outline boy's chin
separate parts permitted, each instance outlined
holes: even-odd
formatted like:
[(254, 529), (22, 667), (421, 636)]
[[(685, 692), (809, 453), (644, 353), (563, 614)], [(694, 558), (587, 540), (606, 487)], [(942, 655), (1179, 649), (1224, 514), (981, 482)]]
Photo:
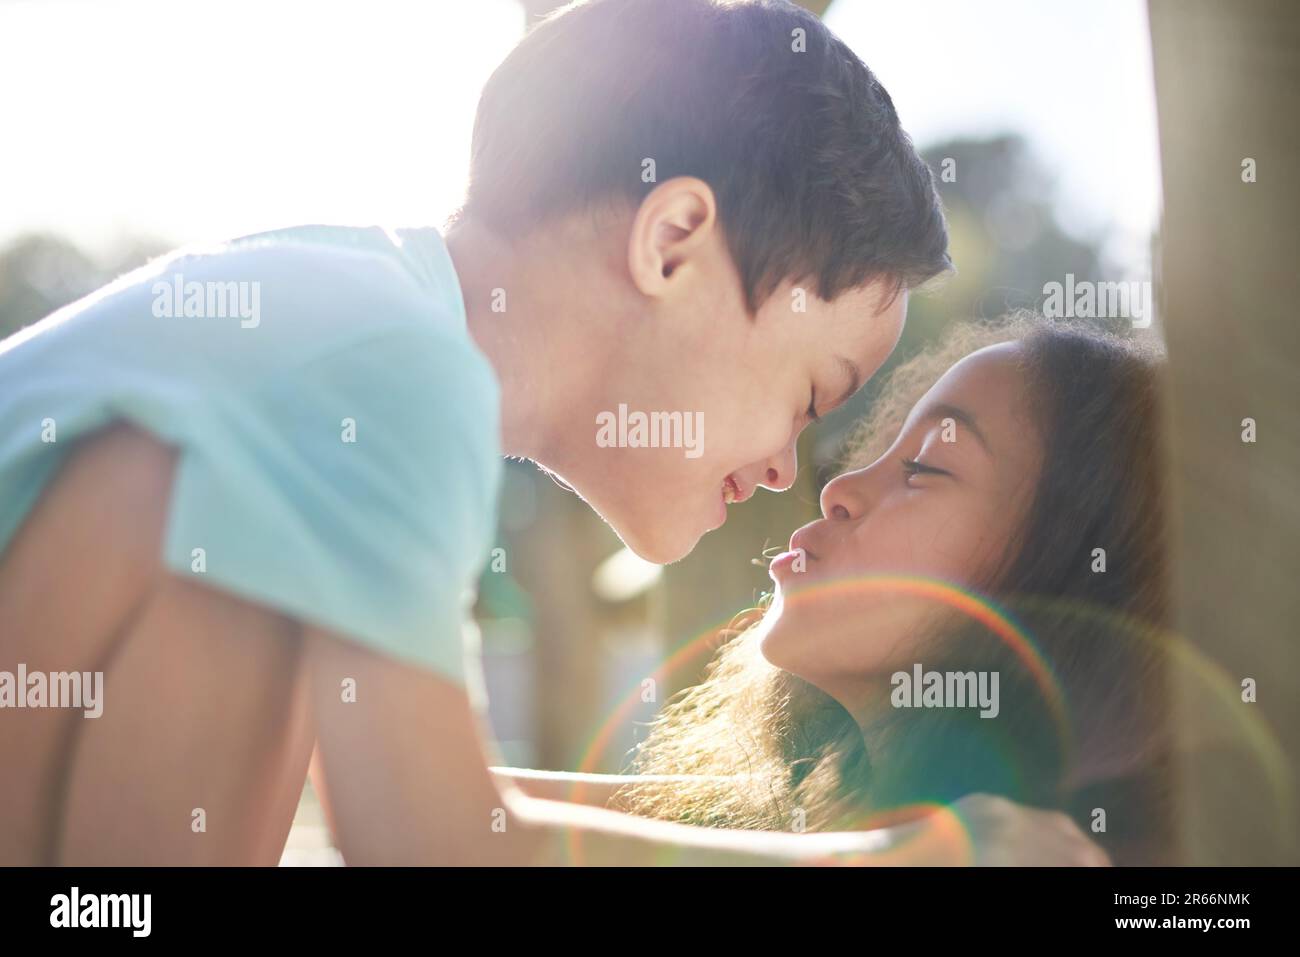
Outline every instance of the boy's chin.
[(686, 541), (674, 541), (659, 537), (652, 539), (635, 538), (620, 533), (620, 537), (626, 546), (639, 557), (648, 562), (661, 565), (671, 564), (688, 556), (701, 536), (697, 535)]
[(677, 527), (661, 522), (652, 528), (640, 529), (625, 523), (617, 523), (604, 516), (626, 546), (641, 559), (660, 565), (670, 564), (685, 558), (693, 551), (703, 534), (702, 530)]

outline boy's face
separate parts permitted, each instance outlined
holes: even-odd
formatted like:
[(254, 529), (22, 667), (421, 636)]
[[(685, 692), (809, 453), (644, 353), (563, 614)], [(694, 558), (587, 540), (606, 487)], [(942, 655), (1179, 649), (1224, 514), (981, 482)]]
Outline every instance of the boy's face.
[(599, 350), (606, 371), (595, 401), (585, 447), (572, 448), (561, 474), (639, 556), (662, 564), (685, 557), (705, 533), (724, 524), (730, 501), (744, 501), (760, 487), (781, 491), (790, 487), (796, 475), (795, 443), (802, 429), (843, 402), (880, 367), (898, 341), (905, 317), (906, 292), (893, 296), (884, 282), (852, 290), (829, 302), (818, 299), (807, 284), (783, 282), (752, 317), (747, 312), (738, 274), (720, 229), (686, 240), (688, 231), (644, 231), (645, 244), (662, 243), (662, 261), (642, 248), (634, 226), (629, 258), (633, 281), (641, 287), (640, 307), (615, 318), (619, 332)]

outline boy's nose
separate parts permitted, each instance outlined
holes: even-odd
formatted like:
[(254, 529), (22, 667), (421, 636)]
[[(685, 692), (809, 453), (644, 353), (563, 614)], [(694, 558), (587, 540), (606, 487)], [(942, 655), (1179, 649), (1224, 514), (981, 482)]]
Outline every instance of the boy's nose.
[(778, 492), (787, 490), (793, 485), (797, 469), (797, 455), (793, 439), (778, 455), (767, 460), (762, 466), (763, 470), (756, 483), (760, 486)]

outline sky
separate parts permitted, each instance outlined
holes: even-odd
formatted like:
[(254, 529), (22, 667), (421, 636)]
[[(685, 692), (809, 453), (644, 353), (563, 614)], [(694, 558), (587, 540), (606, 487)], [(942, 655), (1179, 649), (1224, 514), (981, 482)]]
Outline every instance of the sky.
[(14, 134), (19, 148), (0, 150), (0, 243), (16, 232), (49, 227), (96, 247), (125, 232), (155, 235), (176, 242), (219, 238), (303, 222), (418, 224), (439, 221), (460, 202), (479, 87), (523, 32), (524, 15), (512, 0), (414, 2), (383, 0), (344, 4), (233, 0), (13, 0), (0, 3), (0, 129)]
[[(302, 222), (438, 224), (461, 200), (475, 103), (481, 84), (522, 33), (524, 18), (514, 0), (369, 0), (353, 3), (254, 0), (0, 0), (0, 127), (13, 141), (0, 151), (0, 244), (27, 230), (52, 230), (98, 252), (126, 234), (177, 243), (226, 237)], [(1084, 237), (1104, 236), (1114, 258), (1142, 259), (1159, 209), (1159, 176), (1145, 4), (1133, 0), (834, 0), (826, 22), (870, 65), (891, 92), (906, 126), (920, 146), (952, 136), (1020, 131), (1053, 177), (1061, 225)]]

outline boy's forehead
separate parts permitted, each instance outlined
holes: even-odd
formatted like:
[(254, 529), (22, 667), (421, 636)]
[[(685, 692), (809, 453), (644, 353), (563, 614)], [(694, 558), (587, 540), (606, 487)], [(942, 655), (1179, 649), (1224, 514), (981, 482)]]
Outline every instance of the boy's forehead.
[(825, 349), (831, 356), (837, 371), (849, 388), (844, 398), (851, 396), (876, 373), (896, 347), (901, 337), (905, 322), (908, 294), (904, 289), (893, 295), (877, 287), (847, 293), (836, 301), (836, 321), (830, 324), (836, 333), (828, 340), (823, 340)]

